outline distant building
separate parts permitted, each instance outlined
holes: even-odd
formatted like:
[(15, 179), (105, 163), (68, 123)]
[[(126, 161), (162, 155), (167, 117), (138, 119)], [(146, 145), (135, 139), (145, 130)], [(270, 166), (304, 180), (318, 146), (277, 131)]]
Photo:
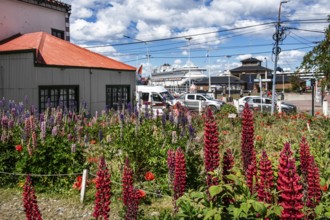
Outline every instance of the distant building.
[[(231, 74), (246, 82), (245, 85), (245, 90), (249, 90), (254, 91), (255, 87), (259, 87), (259, 84), (254, 82), (255, 78), (256, 80), (259, 73), (262, 79), (270, 79), (272, 75), (271, 76), (272, 71), (271, 69), (261, 66), (262, 61), (255, 58), (249, 58), (241, 61), (242, 62), (242, 66), (235, 68), (230, 70)], [(271, 89), (271, 82), (267, 82), (268, 83), (267, 88)], [(266, 88), (266, 82), (264, 82), (263, 84), (263, 88)]]
[(22, 101), (26, 95), (30, 103), (38, 107), (41, 112), (48, 106), (62, 106), (69, 109), (78, 110), (81, 104), (87, 102), (87, 108), (91, 111), (101, 110), (107, 107), (117, 109), (123, 103), (127, 103), (132, 101), (136, 83), (136, 68), (93, 52), (51, 35), (43, 32), (35, 32), (9, 38), (0, 42), (0, 98), (4, 97), (8, 100)]
[(69, 21), (71, 10), (71, 5), (63, 3), (59, 1), (55, 0), (0, 0), (0, 11), (1, 9), (0, 18), (0, 41), (16, 34), (21, 34), (37, 32), (45, 32), (51, 34), (64, 40), (70, 41), (70, 21)]
[[(224, 94), (229, 94), (229, 87), (230, 89), (231, 94), (238, 94), (242, 88), (243, 89), (246, 82), (242, 80), (235, 76), (230, 76), (230, 78), (227, 76), (212, 76), (211, 78), (210, 76), (211, 86), (211, 91), (215, 93), (215, 95), (221, 94), (226, 95)], [(209, 78), (207, 77), (200, 80), (195, 81), (195, 86), (196, 84), (197, 91), (209, 91)]]

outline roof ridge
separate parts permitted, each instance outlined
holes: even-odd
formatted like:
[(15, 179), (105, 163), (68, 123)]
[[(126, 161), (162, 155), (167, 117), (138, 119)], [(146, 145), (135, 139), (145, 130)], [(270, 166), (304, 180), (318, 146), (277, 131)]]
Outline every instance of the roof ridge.
[(44, 64), (45, 64), (45, 62), (42, 56), (42, 52), (44, 47), (45, 37), (46, 39), (46, 34), (45, 32), (41, 32), (41, 39), (39, 44), (37, 48), (36, 49), (36, 55), (37, 63)]

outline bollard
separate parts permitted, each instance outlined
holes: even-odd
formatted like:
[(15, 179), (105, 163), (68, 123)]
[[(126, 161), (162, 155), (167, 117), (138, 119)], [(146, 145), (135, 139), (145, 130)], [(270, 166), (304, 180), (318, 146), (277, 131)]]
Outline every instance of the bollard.
[(239, 106), (238, 101), (239, 100), (235, 99), (234, 98), (233, 103), (237, 110), (238, 113), (239, 111)]
[(278, 113), (282, 113), (281, 102), (282, 101), (277, 101), (277, 103)]
[(86, 189), (86, 184), (87, 180), (88, 170), (86, 169), (83, 170), (82, 182), (81, 186), (80, 199), (80, 203), (83, 203), (84, 198)]
[(323, 103), (323, 115), (326, 116), (328, 115), (328, 104), (327, 100), (324, 100)]

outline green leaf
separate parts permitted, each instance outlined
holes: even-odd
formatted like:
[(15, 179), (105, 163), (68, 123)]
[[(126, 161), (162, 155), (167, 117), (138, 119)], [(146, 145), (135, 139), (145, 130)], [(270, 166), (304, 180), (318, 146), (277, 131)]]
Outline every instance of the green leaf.
[(246, 214), (247, 214), (251, 206), (251, 204), (247, 203), (242, 203), (241, 206), (241, 210)]
[(319, 215), (323, 212), (323, 204), (319, 204), (319, 205), (315, 207), (315, 212), (318, 216)]
[(213, 197), (218, 194), (222, 191), (222, 187), (218, 186), (211, 186), (209, 189), (209, 190), (211, 197)]
[(204, 220), (210, 219), (212, 217), (217, 213), (217, 210), (215, 209), (211, 209), (213, 210), (209, 210), (206, 214), (204, 218)]

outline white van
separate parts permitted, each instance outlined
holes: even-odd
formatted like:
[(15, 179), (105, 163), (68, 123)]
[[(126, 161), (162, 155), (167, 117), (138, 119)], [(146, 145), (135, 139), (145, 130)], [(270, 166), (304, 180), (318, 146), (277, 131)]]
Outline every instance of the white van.
[(165, 108), (169, 106), (173, 105), (173, 96), (162, 86), (141, 85), (137, 85), (136, 88), (136, 101), (139, 102), (140, 100), (142, 105), (151, 105), (151, 103), (154, 109), (154, 107), (159, 108)]

